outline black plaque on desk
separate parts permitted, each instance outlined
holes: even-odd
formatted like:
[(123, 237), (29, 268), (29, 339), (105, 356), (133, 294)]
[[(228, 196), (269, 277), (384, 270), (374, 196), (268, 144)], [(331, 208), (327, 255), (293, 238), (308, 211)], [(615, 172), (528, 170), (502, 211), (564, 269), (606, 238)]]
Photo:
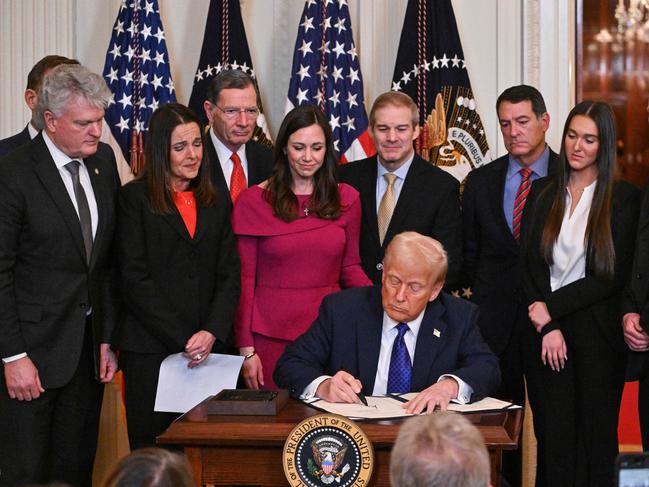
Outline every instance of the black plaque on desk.
[(284, 389), (269, 391), (244, 389), (240, 390), (224, 389), (207, 402), (207, 415), (277, 415), (287, 402), (288, 396), (288, 391)]

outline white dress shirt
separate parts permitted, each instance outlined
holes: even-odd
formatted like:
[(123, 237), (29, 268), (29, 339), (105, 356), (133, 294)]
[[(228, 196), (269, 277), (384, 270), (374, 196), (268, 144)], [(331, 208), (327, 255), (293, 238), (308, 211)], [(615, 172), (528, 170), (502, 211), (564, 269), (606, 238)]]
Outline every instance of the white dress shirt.
[[(384, 311), (382, 328), (381, 343), (376, 375), (373, 390), (371, 395), (386, 395), (391, 355), (394, 341), (398, 334), (397, 327), (400, 323), (390, 318)], [(417, 339), (425, 311), (425, 308), (416, 319), (408, 323), (409, 329), (404, 335), (404, 339), (410, 358), (412, 364), (413, 362)], [(460, 404), (465, 404), (469, 402), (473, 391), (471, 387), (460, 378), (452, 374), (443, 374), (438, 378), (438, 382), (443, 379), (451, 377), (456, 380), (459, 386), (457, 399), (452, 400)], [(304, 390), (301, 396), (302, 399), (307, 399), (313, 397), (319, 385), (332, 376), (324, 375), (317, 378), (308, 385)]]
[[(73, 187), (72, 175), (65, 169), (65, 165), (74, 160), (65, 154), (54, 144), (45, 131), (42, 131), (43, 138), (57, 168), (65, 186), (72, 203), (78, 215), (78, 206)], [(82, 159), (74, 159), (80, 162), (79, 171), (79, 179), (87, 198), (90, 211), (92, 228), (93, 240), (95, 236), (98, 222), (98, 211), (97, 204), (88, 171)], [(27, 356), (25, 352), (1, 359), (4, 364), (9, 363)], [(89, 315), (92, 310), (88, 310)]]
[(570, 192), (566, 187), (566, 207), (560, 231), (553, 250), (553, 263), (550, 267), (551, 290), (554, 291), (581, 278), (585, 277), (586, 257), (586, 250), (585, 233), (593, 197), (597, 182), (597, 180), (585, 188), (571, 216), (570, 209), (573, 201)]
[(381, 200), (388, 186), (388, 184), (383, 175), (390, 172), (397, 176), (394, 186), (394, 198), (395, 206), (397, 204), (404, 181), (407, 175), (414, 158), (414, 150), (411, 156), (399, 169), (391, 172), (387, 170), (380, 162), (380, 156), (377, 155), (377, 173), (376, 196), (376, 208), (377, 214)]
[[(213, 128), (210, 128), (209, 133), (210, 136), (218, 157), (228, 189), (230, 189), (230, 183), (234, 162), (230, 159), (232, 155), (232, 151), (225, 146), (215, 134)], [(247, 183), (249, 181), (247, 160), (245, 152), (245, 144), (242, 144), (236, 152), (239, 156)]]

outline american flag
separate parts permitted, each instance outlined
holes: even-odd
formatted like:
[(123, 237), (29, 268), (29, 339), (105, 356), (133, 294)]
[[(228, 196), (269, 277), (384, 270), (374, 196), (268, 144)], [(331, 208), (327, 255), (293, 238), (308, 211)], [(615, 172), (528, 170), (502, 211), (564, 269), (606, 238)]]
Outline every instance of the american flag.
[(296, 106), (306, 104), (318, 105), (329, 120), (336, 148), (341, 155), (341, 161), (346, 162), (366, 158), (375, 152), (368, 133), (368, 122), (363, 95), (363, 84), (359, 60), (353, 40), (349, 11), (346, 0), (306, 0), (298, 31), (287, 103), (287, 112)]
[(105, 116), (107, 122), (125, 157), (130, 160), (133, 172), (137, 174), (142, 167), (143, 137), (148, 128), (150, 117), (159, 105), (176, 101), (174, 85), (171, 76), (164, 32), (160, 17), (157, 0), (123, 0), (113, 29), (106, 57), (103, 75), (113, 95)]
[(485, 133), (471, 86), (451, 0), (409, 0), (406, 11), (392, 83), (392, 90), (404, 92), (411, 96), (419, 108), (421, 131), (416, 143), (416, 149), (420, 156), (450, 173), (462, 182), (471, 170), (489, 162), (491, 158)]

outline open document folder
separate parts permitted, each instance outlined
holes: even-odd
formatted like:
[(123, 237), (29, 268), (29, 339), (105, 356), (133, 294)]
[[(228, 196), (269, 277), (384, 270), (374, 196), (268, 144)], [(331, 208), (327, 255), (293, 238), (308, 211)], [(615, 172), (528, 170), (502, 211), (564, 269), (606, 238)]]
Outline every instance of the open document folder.
[[(368, 406), (361, 404), (333, 403), (316, 398), (303, 401), (317, 409), (347, 417), (351, 419), (387, 419), (413, 416), (405, 412), (401, 405), (415, 397), (417, 393), (408, 393), (408, 394), (380, 396), (366, 396)], [(473, 403), (464, 405), (450, 403), (447, 410), (463, 413), (476, 413), (495, 412), (521, 408), (513, 403), (487, 397)]]
[(161, 364), (154, 410), (160, 412), (170, 412), (185, 413), (209, 396), (213, 395), (224, 389), (235, 389), (240, 370), (243, 363), (244, 356), (227, 355), (211, 353), (203, 363), (191, 369), (187, 367), (188, 360), (179, 353), (168, 356)]

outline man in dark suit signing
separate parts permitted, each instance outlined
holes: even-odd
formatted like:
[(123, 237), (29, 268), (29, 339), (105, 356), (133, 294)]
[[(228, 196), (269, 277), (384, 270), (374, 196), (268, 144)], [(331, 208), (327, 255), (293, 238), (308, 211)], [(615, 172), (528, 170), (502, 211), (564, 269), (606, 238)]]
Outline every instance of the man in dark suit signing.
[(455, 284), (460, 271), (461, 259), (461, 228), (458, 181), (444, 171), (423, 160), (414, 152), (413, 141), (419, 136), (419, 116), (417, 106), (409, 96), (400, 92), (388, 92), (381, 95), (375, 100), (369, 115), (370, 133), (378, 154), (370, 158), (343, 165), (340, 169), (340, 181), (350, 184), (360, 193), (362, 205), (362, 217), (359, 249), (363, 267), (367, 275), (376, 284), (381, 282), (382, 263), (384, 252), (394, 235), (406, 231), (415, 231), (432, 237), (442, 243), (448, 253), (449, 265), (447, 281), (451, 286)]
[(225, 200), (234, 204), (240, 193), (248, 187), (262, 182), (270, 176), (273, 164), (272, 152), (269, 148), (251, 139), (259, 114), (258, 93), (252, 78), (241, 70), (231, 69), (222, 71), (212, 81), (207, 92), (207, 99), (204, 103), (204, 109), (210, 124), (209, 135), (206, 139), (205, 148), (211, 163), (211, 171), (214, 187), (220, 195), (230, 195)]
[[(549, 127), (549, 116), (541, 93), (532, 86), (521, 85), (508, 88), (497, 99), (496, 108), (504, 143), (508, 153), (485, 166), (471, 172), (467, 178), (462, 200), (464, 252), (462, 284), (472, 287), (472, 301), (480, 306), (479, 326), (484, 339), (498, 357), (502, 373), (502, 381), (498, 397), (523, 405), (525, 397), (520, 339), (520, 328), (530, 325), (522, 287), (519, 258), (520, 225), (523, 210), (531, 182), (554, 171), (557, 155), (546, 145), (545, 134)], [(520, 485), (521, 466), (519, 452), (508, 452), (504, 457), (504, 468), (507, 479), (512, 486)]]
[(436, 408), (445, 410), (452, 399), (462, 404), (495, 391), (500, 383), (497, 360), (482, 339), (476, 325), (478, 310), (475, 305), (442, 292), (448, 263), (446, 253), (438, 241), (414, 232), (405, 232), (394, 237), (386, 252), (381, 287), (375, 286), (350, 289), (324, 297), (318, 317), (308, 331), (287, 347), (275, 370), (274, 379), (280, 387), (288, 388), (293, 396), (309, 397), (313, 395), (332, 402), (358, 402), (357, 393), (373, 394), (420, 392), (403, 407), (410, 413), (431, 412)]
[(38, 99), (38, 92), (47, 73), (60, 64), (79, 64), (77, 60), (57, 55), (48, 55), (37, 62), (32, 68), (28, 74), (27, 81), (27, 86), (24, 95), (25, 103), (30, 110), (32, 114), (31, 120), (23, 130), (17, 134), (0, 140), (0, 157), (4, 156), (14, 149), (28, 142), (34, 138), (42, 128), (42, 124), (35, 116), (35, 112)]
[(38, 98), (37, 116), (45, 128), (36, 138), (0, 159), (0, 357), (3, 362), (0, 387), (0, 486), (7, 486), (56, 481), (90, 487), (104, 383), (111, 381), (117, 365), (111, 345), (115, 308), (110, 257), (115, 221), (115, 198), (119, 183), (112, 149), (99, 142), (104, 112), (111, 95), (102, 77), (79, 65), (62, 65), (52, 70), (45, 79)]

